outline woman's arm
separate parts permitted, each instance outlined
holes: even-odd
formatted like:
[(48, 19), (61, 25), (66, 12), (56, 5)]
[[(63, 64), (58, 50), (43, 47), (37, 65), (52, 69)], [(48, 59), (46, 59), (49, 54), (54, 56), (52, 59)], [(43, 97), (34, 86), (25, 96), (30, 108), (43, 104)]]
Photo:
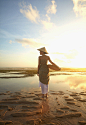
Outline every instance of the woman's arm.
[(53, 65), (57, 66), (55, 63), (51, 61), (50, 56), (49, 58), (49, 62)]
[(61, 68), (55, 64), (55, 63), (51, 61), (50, 57), (47, 57), (50, 59), (48, 59), (51, 64), (57, 67), (58, 67), (59, 70), (61, 70)]
[(38, 57), (38, 69), (37, 74), (39, 74), (40, 64), (40, 57)]

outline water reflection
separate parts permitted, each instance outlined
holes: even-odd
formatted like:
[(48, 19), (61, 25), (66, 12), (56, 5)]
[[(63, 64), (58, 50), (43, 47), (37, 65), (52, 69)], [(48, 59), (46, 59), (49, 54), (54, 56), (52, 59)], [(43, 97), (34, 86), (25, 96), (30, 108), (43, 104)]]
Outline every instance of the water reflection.
[(2, 77), (6, 78), (5, 77), (7, 78), (12, 77), (16, 77), (21, 76), (21, 77), (25, 75), (23, 74), (19, 74), (12, 72), (14, 73), (10, 72), (12, 73), (0, 73), (0, 77), (4, 78)]
[(70, 76), (72, 77), (68, 77), (65, 81), (67, 81), (65, 82), (69, 84), (71, 89), (75, 89), (79, 88), (85, 90), (86, 92), (86, 76)]
[(38, 86), (38, 77), (34, 77), (36, 76), (32, 77), (22, 78), (15, 78), (11, 79), (13, 78), (7, 79), (0, 79), (0, 92), (5, 92), (10, 90), (11, 92), (20, 91), (23, 89), (26, 89), (24, 90), (28, 91), (28, 89), (33, 88), (37, 88)]
[[(74, 89), (76, 89), (77, 93), (79, 91), (85, 90), (83, 91), (86, 91), (86, 76), (84, 75), (70, 75), (72, 76), (68, 75), (51, 75), (50, 78), (49, 86), (49, 90), (57, 91), (61, 91), (59, 90), (64, 91)], [(7, 79), (0, 79), (0, 92), (4, 92), (9, 91), (13, 92), (18, 91), (25, 90), (27, 91), (32, 88), (39, 88), (39, 77), (36, 75), (32, 77), (20, 78), (15, 78), (11, 79), (13, 78)]]

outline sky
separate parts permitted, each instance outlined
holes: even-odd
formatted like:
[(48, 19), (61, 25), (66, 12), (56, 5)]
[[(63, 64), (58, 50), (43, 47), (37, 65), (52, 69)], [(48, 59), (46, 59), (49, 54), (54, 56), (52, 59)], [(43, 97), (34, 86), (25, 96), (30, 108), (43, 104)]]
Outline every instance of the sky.
[(0, 0), (0, 67), (37, 67), (38, 63), (38, 56), (40, 55), (38, 50), (37, 49), (42, 47), (46, 47), (47, 50), (52, 61), (61, 67), (69, 67), (86, 68), (86, 0)]

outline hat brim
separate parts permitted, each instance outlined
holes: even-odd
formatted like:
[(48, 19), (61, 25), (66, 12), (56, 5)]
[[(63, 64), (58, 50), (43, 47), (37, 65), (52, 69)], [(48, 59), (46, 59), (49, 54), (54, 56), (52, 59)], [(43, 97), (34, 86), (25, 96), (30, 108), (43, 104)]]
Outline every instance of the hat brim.
[(41, 51), (47, 54), (49, 53), (41, 50), (42, 49), (38, 49), (36, 50)]

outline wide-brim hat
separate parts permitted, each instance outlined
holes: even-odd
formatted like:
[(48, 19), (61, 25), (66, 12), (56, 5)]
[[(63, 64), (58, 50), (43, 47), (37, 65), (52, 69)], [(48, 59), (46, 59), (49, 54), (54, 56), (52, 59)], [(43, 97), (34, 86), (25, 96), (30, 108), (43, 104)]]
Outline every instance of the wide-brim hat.
[(36, 50), (40, 51), (45, 52), (47, 55), (48, 53), (45, 47), (43, 47)]

